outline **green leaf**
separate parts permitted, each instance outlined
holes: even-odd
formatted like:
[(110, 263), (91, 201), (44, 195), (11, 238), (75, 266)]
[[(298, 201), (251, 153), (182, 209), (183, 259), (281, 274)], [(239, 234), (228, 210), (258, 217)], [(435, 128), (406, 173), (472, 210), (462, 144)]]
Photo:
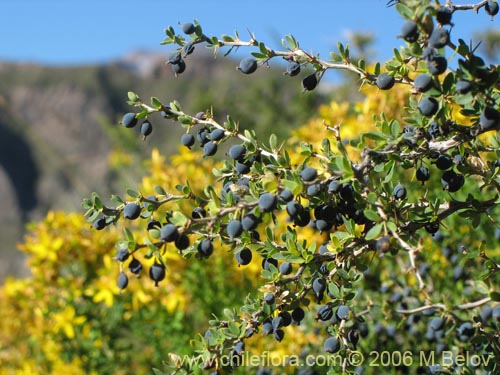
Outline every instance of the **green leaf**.
[(490, 296), (493, 301), (500, 302), (500, 293), (494, 291), (490, 293)]
[(162, 107), (163, 106), (161, 102), (158, 98), (154, 97), (152, 97), (151, 100), (151, 105), (157, 109), (159, 109), (159, 111)]
[(100, 211), (96, 210), (89, 210), (89, 215), (87, 219), (88, 222), (92, 222), (96, 219), (97, 219), (100, 213)]
[(277, 148), (278, 142), (277, 136), (274, 133), (270, 135), (269, 142), (271, 149), (271, 150), (275, 150)]
[(139, 198), (140, 195), (135, 190), (131, 189), (127, 189), (126, 191), (127, 195), (129, 195), (131, 197), (136, 199)]
[(133, 242), (135, 241), (133, 233), (127, 228), (125, 226), (123, 229), (125, 237), (126, 237), (128, 241)]
[(288, 46), (291, 50), (294, 50), (298, 48), (298, 44), (294, 37), (290, 34), (285, 37), (286, 38), (286, 42)]
[(260, 42), (259, 45), (259, 49), (262, 54), (267, 57), (268, 55), (268, 51), (264, 43)]
[(484, 281), (476, 281), (475, 284), (475, 290), (481, 294), (488, 295), (490, 292), (488, 287)]
[(363, 212), (365, 217), (369, 220), (371, 221), (378, 222), (380, 219), (379, 215), (374, 211), (370, 210), (364, 210)]
[(411, 20), (413, 17), (414, 12), (408, 7), (400, 2), (398, 2), (395, 6), (396, 10), (405, 18)]
[(139, 102), (140, 99), (138, 95), (135, 93), (131, 91), (128, 92), (128, 97), (130, 101), (135, 103)]
[(390, 221), (386, 223), (388, 230), (395, 233), (399, 230), (398, 229), (397, 225), (393, 222), (390, 222)]
[(395, 164), (395, 161), (392, 160), (387, 163), (386, 163), (384, 168), (386, 175), (385, 180), (384, 178), (384, 183), (387, 183), (391, 181), (393, 177)]
[(222, 35), (221, 37), (222, 41), (227, 42), (234, 42), (234, 38), (228, 35)]
[(112, 195), (110, 199), (111, 199), (111, 201), (117, 205), (125, 204), (125, 202), (121, 199), (122, 198), (116, 195)]
[(379, 237), (383, 229), (383, 223), (379, 223), (375, 225), (366, 233), (365, 238), (367, 240), (371, 240), (375, 239)]
[(165, 195), (167, 194), (165, 190), (160, 186), (158, 186), (158, 185), (154, 187), (154, 190), (160, 195)]
[(178, 121), (182, 124), (185, 125), (192, 125), (193, 123), (193, 121), (191, 117), (187, 115), (182, 115), (178, 117)]
[(86, 209), (87, 210), (93, 207), (91, 200), (87, 199), (83, 199), (82, 202), (82, 208)]
[(340, 290), (338, 286), (334, 283), (332, 282), (328, 284), (328, 288), (329, 294), (333, 296), (334, 299), (339, 299), (340, 297)]

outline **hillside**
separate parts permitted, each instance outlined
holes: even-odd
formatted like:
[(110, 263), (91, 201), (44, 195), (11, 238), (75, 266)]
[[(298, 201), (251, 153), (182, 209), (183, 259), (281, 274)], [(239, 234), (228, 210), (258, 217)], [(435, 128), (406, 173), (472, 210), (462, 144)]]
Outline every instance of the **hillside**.
[[(136, 52), (120, 60), (104, 65), (73, 67), (51, 67), (28, 64), (0, 63), (0, 190), (2, 206), (0, 213), (0, 280), (7, 274), (18, 274), (24, 272), (22, 260), (15, 244), (21, 240), (26, 223), (43, 217), (49, 209), (80, 210), (81, 199), (94, 191), (104, 192), (119, 191), (127, 184), (133, 185), (141, 177), (140, 161), (148, 157), (153, 147), (158, 147), (166, 154), (175, 152), (182, 129), (171, 127), (169, 123), (159, 117), (152, 118), (155, 127), (152, 135), (143, 143), (139, 136), (117, 125), (121, 115), (131, 109), (126, 103), (128, 91), (133, 90), (146, 99), (150, 96), (156, 96), (167, 102), (177, 99), (188, 112), (197, 112), (213, 106), (216, 117), (222, 119), (229, 113), (245, 127), (259, 129), (260, 134), (268, 135), (272, 131), (282, 136), (311, 116), (315, 109), (325, 98), (317, 93), (301, 94), (299, 79), (284, 78), (280, 69), (262, 67), (253, 76), (244, 76), (235, 69), (237, 62), (221, 58), (215, 62), (212, 55), (200, 52), (189, 57), (188, 66), (182, 78), (175, 78), (165, 62), (165, 56), (156, 53)], [(111, 162), (110, 156), (117, 150), (131, 158), (132, 164), (124, 171)]]

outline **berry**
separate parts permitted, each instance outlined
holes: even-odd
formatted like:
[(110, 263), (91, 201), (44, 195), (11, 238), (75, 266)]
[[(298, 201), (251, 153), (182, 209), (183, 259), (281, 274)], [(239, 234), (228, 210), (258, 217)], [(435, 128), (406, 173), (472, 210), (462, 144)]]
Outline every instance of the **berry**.
[(430, 173), (428, 169), (426, 167), (422, 166), (418, 168), (416, 172), (416, 179), (419, 181), (424, 182), (429, 180), (430, 178)]
[(445, 320), (441, 317), (435, 317), (429, 322), (428, 327), (435, 331), (436, 331), (440, 330), (444, 328)]
[(137, 122), (137, 118), (135, 117), (135, 113), (127, 113), (122, 117), (121, 124), (127, 128), (132, 128), (136, 126)]
[(321, 185), (319, 184), (312, 184), (307, 187), (307, 195), (311, 197), (317, 196), (321, 191)]
[(287, 202), (287, 203), (293, 200), (293, 194), (291, 190), (285, 189), (281, 191), (279, 197), (283, 202)]
[(316, 73), (312, 73), (314, 74), (309, 75), (302, 80), (302, 85), (303, 89), (307, 91), (311, 91), (314, 90), (318, 83), (318, 79)]
[(136, 275), (139, 275), (141, 272), (143, 267), (141, 263), (141, 262), (134, 258), (133, 258), (129, 264), (129, 266), (128, 267), (130, 272)]
[(232, 239), (237, 238), (242, 234), (243, 230), (242, 223), (238, 220), (231, 220), (227, 225), (226, 229), (228, 236)]
[(394, 86), (395, 82), (395, 77), (386, 72), (385, 72), (376, 77), (376, 84), (379, 89), (384, 90), (388, 90), (390, 89)]
[(239, 266), (242, 265), (247, 265), (251, 262), (252, 258), (252, 253), (249, 249), (245, 247), (246, 248), (241, 249), (239, 252), (235, 253), (235, 257), (237, 261)]
[(357, 330), (354, 330), (352, 329), (348, 331), (347, 336), (347, 340), (352, 344), (355, 346), (356, 346), (359, 341), (359, 334)]
[(471, 91), (472, 87), (472, 83), (470, 81), (466, 80), (460, 80), (456, 82), (455, 89), (458, 94), (466, 94)]
[(270, 258), (264, 258), (262, 261), (262, 269), (268, 271), (272, 270), (271, 269), (271, 265), (275, 267), (276, 269), (278, 266), (278, 262), (276, 259)]
[(432, 77), (427, 74), (419, 74), (415, 79), (413, 83), (413, 86), (417, 91), (422, 93), (428, 91), (433, 86), (433, 82)]
[(317, 318), (318, 320), (325, 321), (330, 320), (333, 316), (333, 311), (330, 305), (324, 305), (320, 307), (317, 313)]
[(300, 72), (301, 68), (300, 64), (294, 61), (291, 61), (287, 66), (285, 73), (284, 73), (285, 75), (294, 76), (298, 75)]
[(186, 57), (194, 52), (195, 48), (194, 44), (191, 42), (187, 43), (182, 47), (182, 57)]
[(303, 320), (305, 316), (305, 312), (304, 311), (301, 307), (298, 307), (294, 309), (291, 314), (292, 323), (293, 323), (298, 325)]
[(338, 339), (334, 337), (330, 337), (326, 339), (324, 343), (324, 350), (328, 353), (335, 353), (339, 351), (340, 349), (340, 343)]
[(287, 311), (282, 311), (279, 313), (279, 317), (283, 320), (281, 320), (281, 327), (286, 327), (290, 325), (292, 321), (291, 314)]
[(284, 336), (284, 331), (282, 329), (278, 329), (273, 332), (273, 337), (279, 342), (281, 342), (283, 340)]
[(191, 134), (183, 134), (181, 137), (181, 144), (189, 148), (194, 145), (195, 141), (195, 137)]
[(190, 245), (190, 241), (188, 236), (184, 233), (183, 233), (179, 235), (179, 236), (175, 241), (175, 247), (179, 250), (183, 250), (187, 249)]
[(436, 16), (437, 21), (442, 25), (446, 25), (451, 24), (452, 14), (453, 13), (451, 8), (445, 6), (438, 9)]
[(440, 170), (446, 170), (452, 167), (453, 166), (453, 162), (451, 158), (447, 155), (438, 155), (440, 156), (436, 159), (435, 164)]
[(152, 124), (147, 120), (145, 120), (141, 125), (140, 130), (141, 134), (145, 137), (149, 136), (152, 133), (153, 129)]
[(256, 216), (252, 213), (248, 213), (242, 220), (242, 229), (248, 231), (255, 230), (260, 222), (260, 218)]
[(328, 189), (328, 193), (332, 193), (331, 194), (339, 192), (340, 189), (342, 185), (340, 184), (338, 180), (332, 180), (329, 184)]
[[(484, 306), (480, 312), (480, 314), (479, 314), (482, 321), (484, 323), (488, 322), (488, 320), (492, 317), (493, 309), (489, 306)], [(500, 314), (500, 307), (499, 309), (498, 308)], [(500, 319), (500, 316), (499, 317)]]
[(272, 332), (274, 331), (273, 325), (272, 324), (272, 320), (268, 318), (268, 319), (265, 320), (262, 325), (262, 335), (264, 336), (268, 335)]
[(117, 286), (119, 287), (120, 291), (124, 289), (128, 286), (128, 279), (127, 275), (123, 272), (120, 272), (119, 276), (117, 280)]
[(186, 65), (183, 59), (179, 59), (181, 60), (179, 62), (175, 64), (171, 64), (171, 68), (175, 75), (181, 74), (185, 71)]
[(435, 98), (431, 97), (424, 97), (420, 102), (418, 105), (418, 109), (423, 116), (430, 117), (436, 114), (439, 108), (439, 104), (437, 100)]
[(284, 262), (279, 266), (279, 270), (282, 275), (289, 275), (292, 271), (292, 266), (290, 262)]
[(433, 48), (438, 48), (436, 49), (443, 48), (448, 43), (449, 37), (449, 33), (447, 29), (441, 28), (435, 28), (432, 32), (429, 38), (429, 46)]
[(251, 163), (244, 163), (237, 161), (235, 164), (235, 169), (238, 174), (246, 174), (250, 172)]
[(204, 218), (206, 215), (206, 210), (202, 207), (197, 207), (195, 208), (194, 208), (191, 215), (193, 219), (197, 219)]
[(498, 305), (492, 310), (491, 315), (491, 316), (496, 322), (500, 322), (500, 305)]
[(203, 146), (208, 142), (210, 141), (209, 136), (210, 132), (209, 132), (208, 128), (204, 127), (204, 128), (199, 129), (196, 135), (196, 139), (197, 139), (201, 146)]
[(390, 240), (388, 236), (384, 236), (377, 239), (377, 240), (375, 244), (376, 250), (380, 252), (387, 252), (390, 248)]
[(258, 66), (256, 59), (255, 59), (251, 57), (246, 57), (240, 61), (239, 65), (237, 69), (241, 71), (242, 73), (246, 74), (250, 74), (256, 71)]
[(218, 141), (224, 138), (225, 132), (223, 129), (217, 128), (210, 133), (209, 138), (213, 141)]
[(212, 254), (214, 249), (213, 247), (213, 243), (212, 241), (208, 239), (205, 239), (199, 243), (197, 247), (197, 249), (200, 255), (207, 258)]
[(427, 132), (431, 139), (433, 140), (438, 137), (441, 133), (441, 131), (439, 126), (437, 122), (431, 122), (431, 123), (428, 128)]
[(457, 329), (457, 333), (460, 341), (467, 341), (474, 335), (475, 331), (475, 330), (471, 322), (463, 322)]
[(331, 223), (321, 219), (315, 221), (315, 225), (316, 229), (320, 231), (320, 233), (322, 233), (331, 229), (332, 225)]
[(343, 320), (347, 320), (349, 315), (350, 310), (348, 306), (342, 305), (340, 305), (337, 310), (336, 315), (338, 319)]
[(173, 224), (167, 224), (161, 229), (160, 236), (161, 240), (165, 241), (166, 242), (174, 242), (178, 239), (179, 235), (178, 228)]
[(179, 64), (182, 59), (181, 53), (179, 51), (175, 51), (177, 52), (174, 52), (170, 55), (168, 61), (166, 63), (176, 65), (174, 64)]
[(203, 148), (203, 156), (206, 157), (215, 155), (217, 151), (217, 144), (211, 141), (210, 141), (206, 143)]
[(444, 186), (445, 190), (447, 190), (450, 192), (455, 192), (459, 190), (464, 184), (465, 180), (463, 175), (462, 174), (458, 174), (452, 170), (449, 170), (444, 172), (442, 176), (441, 181)]
[(183, 23), (182, 26), (182, 31), (186, 34), (191, 34), (195, 32), (195, 26), (191, 23)]
[(102, 217), (103, 218), (99, 218), (95, 220), (94, 219), (93, 225), (94, 229), (99, 230), (101, 230), (105, 228), (106, 226), (106, 218)]
[(408, 21), (403, 24), (403, 25), (401, 29), (401, 33), (400, 37), (401, 37), (406, 41), (412, 43), (417, 41), (419, 36), (418, 25), (413, 21)]
[(304, 227), (308, 225), (311, 219), (311, 218), (309, 210), (307, 210), (303, 209), (294, 219), (294, 224), (300, 227)]
[(491, 107), (485, 107), (480, 116), (479, 120), (479, 124), (482, 130), (492, 130), (498, 128), (500, 124), (500, 112), (495, 109)]
[(124, 218), (128, 219), (133, 220), (137, 219), (139, 217), (141, 212), (141, 208), (138, 204), (134, 203), (127, 203), (124, 208), (123, 210)]
[(453, 158), (453, 163), (458, 166), (459, 165), (463, 165), (465, 162), (465, 157), (459, 154), (455, 154)]
[(298, 202), (296, 201), (289, 201), (286, 206), (286, 210), (289, 216), (293, 219), (299, 216), (304, 210), (303, 206)]
[(433, 235), (438, 232), (439, 228), (439, 221), (436, 220), (425, 224), (424, 228), (429, 234)]
[(114, 258), (116, 260), (122, 262), (126, 261), (130, 255), (130, 254), (126, 248), (119, 248), (116, 255)]
[(313, 291), (315, 294), (317, 301), (319, 302), (322, 300), (324, 292), (326, 289), (327, 284), (325, 279), (318, 277), (313, 280), (312, 287)]
[(242, 161), (245, 155), (246, 151), (246, 150), (245, 146), (241, 145), (232, 145), (228, 152), (228, 155), (231, 159), (239, 161)]
[(273, 194), (269, 193), (264, 193), (259, 197), (258, 201), (258, 205), (262, 212), (269, 212), (276, 208), (277, 203), (278, 201), (277, 197)]
[(150, 267), (149, 271), (149, 275), (151, 279), (155, 282), (155, 286), (157, 287), (159, 282), (163, 280), (166, 274), (164, 265), (156, 262)]
[(274, 304), (275, 300), (275, 298), (274, 294), (270, 293), (269, 293), (264, 296), (264, 302), (269, 305), (270, 305)]
[(401, 184), (399, 182), (393, 190), (393, 194), (392, 192), (394, 198), (400, 200), (404, 199), (406, 197), (407, 193), (406, 188)]
[(494, 16), (499, 13), (499, 5), (496, 1), (492, 0), (488, 0), (486, 4), (485, 5), (485, 10), (487, 14), (493, 17)]
[(307, 167), (301, 171), (300, 176), (303, 181), (305, 181), (309, 182), (315, 180), (317, 177), (317, 170), (313, 168), (309, 167)]
[(439, 75), (445, 72), (447, 68), (447, 61), (445, 57), (436, 54), (436, 55), (430, 57), (427, 62), (427, 67), (429, 71), (432, 75)]

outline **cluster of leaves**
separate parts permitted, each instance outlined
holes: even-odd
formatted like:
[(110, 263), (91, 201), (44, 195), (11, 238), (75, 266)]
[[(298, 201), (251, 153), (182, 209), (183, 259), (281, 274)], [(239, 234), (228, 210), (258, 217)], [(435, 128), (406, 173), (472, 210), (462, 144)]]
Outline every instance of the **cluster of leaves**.
[[(179, 253), (184, 257), (203, 259), (215, 257), (214, 241), (229, 249), (242, 267), (258, 256), (262, 266), (260, 294), (248, 296), (239, 310), (227, 310), (222, 318), (212, 319), (207, 333), (194, 344), (202, 364), (198, 366), (172, 355), (166, 367), (167, 373), (192, 373), (201, 369), (217, 372), (237, 370), (247, 344), (257, 343), (256, 334), (269, 335), (279, 344), (294, 334), (293, 324), (324, 329), (324, 347), (313, 341), (304, 353), (339, 353), (343, 361), (330, 369), (332, 374), (340, 369), (345, 373), (373, 373), (368, 363), (357, 369), (348, 359), (357, 349), (368, 355), (372, 350), (407, 351), (411, 353), (452, 351), (456, 355), (473, 352), (487, 359), (481, 364), (457, 362), (445, 368), (430, 367), (422, 371), (498, 371), (500, 348), (498, 338), (498, 273), (500, 266), (495, 260), (496, 241), (491, 234), (497, 226), (500, 155), (499, 68), (488, 64), (464, 40), (453, 41), (451, 23), (453, 12), (484, 9), (493, 17), (498, 3), (484, 0), (476, 5), (433, 4), (423, 0), (397, 1), (396, 8), (406, 20), (400, 33), (405, 44), (387, 64), (368, 67), (363, 60), (351, 63), (348, 48), (340, 44), (329, 62), (304, 51), (291, 35), (284, 40), (285, 51), (272, 50), (253, 36), (244, 42), (238, 36), (206, 37), (198, 23), (183, 25), (183, 32), (191, 37), (189, 41), (169, 27), (165, 43), (180, 46), (169, 61), (180, 75), (186, 66), (180, 63), (200, 42), (215, 50), (224, 47), (255, 47), (259, 50), (241, 61), (237, 69), (248, 75), (276, 56), (288, 60), (287, 75), (295, 77), (306, 64), (314, 69), (301, 80), (304, 91), (314, 90), (327, 69), (345, 69), (358, 74), (361, 85), (371, 85), (382, 100), (400, 99), (396, 106), (376, 111), (365, 108), (365, 116), (356, 118), (368, 130), (344, 139), (343, 126), (328, 122), (302, 139), (282, 143), (273, 135), (263, 144), (251, 130), (239, 131), (239, 124), (229, 116), (221, 124), (211, 110), (190, 115), (175, 100), (167, 105), (155, 97), (146, 105), (136, 93), (129, 93), (129, 104), (137, 108), (137, 112), (125, 114), (121, 124), (133, 127), (138, 118), (147, 120), (156, 113), (183, 126), (187, 133), (180, 139), (184, 147), (201, 146), (205, 160), (217, 154), (220, 144), (235, 141), (222, 164), (211, 168), (217, 184), (179, 183), (174, 193), (160, 184), (154, 186), (155, 195), (128, 190), (129, 201), (113, 196), (114, 206), (105, 206), (96, 194), (83, 202), (87, 217), (98, 230), (123, 220), (147, 220), (146, 235), (141, 243), (128, 228), (118, 245), (124, 260), (141, 254), (153, 262), (148, 272), (156, 286), (169, 274), (168, 254)], [(448, 68), (449, 52), (458, 59), (456, 70)], [(129, 285), (123, 273), (117, 281), (122, 289)], [(223, 355), (232, 358), (229, 364), (221, 365)]]

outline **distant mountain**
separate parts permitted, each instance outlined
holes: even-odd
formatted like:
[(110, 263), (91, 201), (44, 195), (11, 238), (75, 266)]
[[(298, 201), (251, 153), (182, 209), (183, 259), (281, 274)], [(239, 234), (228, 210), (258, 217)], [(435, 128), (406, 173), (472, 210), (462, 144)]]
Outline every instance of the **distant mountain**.
[[(326, 99), (319, 93), (302, 94), (300, 87), (300, 78), (284, 77), (279, 69), (261, 67), (252, 77), (243, 75), (235, 69), (237, 62), (220, 56), (217, 60), (205, 51), (197, 51), (186, 60), (187, 68), (181, 77), (175, 78), (163, 54), (140, 51), (105, 65), (73, 67), (54, 67), (26, 64), (0, 63), (0, 192), (1, 196), (0, 225), (0, 279), (8, 273), (21, 273), (24, 269), (15, 244), (20, 241), (27, 221), (40, 219), (51, 209), (80, 210), (81, 199), (94, 191), (105, 193), (122, 191), (126, 184), (135, 184), (141, 176), (139, 161), (149, 156), (152, 147), (158, 147), (165, 153), (171, 153), (178, 149), (177, 140), (183, 130), (157, 116), (153, 116), (154, 132), (146, 141), (142, 142), (138, 134), (118, 125), (121, 115), (132, 110), (126, 103), (128, 91), (136, 91), (145, 101), (154, 95), (167, 103), (176, 98), (188, 113), (195, 113), (213, 107), (216, 118), (223, 121), (229, 113), (245, 127), (253, 128), (266, 137), (272, 131), (283, 136), (313, 115), (316, 107)], [(130, 155), (136, 163), (124, 173), (109, 163), (112, 150), (120, 150)]]

